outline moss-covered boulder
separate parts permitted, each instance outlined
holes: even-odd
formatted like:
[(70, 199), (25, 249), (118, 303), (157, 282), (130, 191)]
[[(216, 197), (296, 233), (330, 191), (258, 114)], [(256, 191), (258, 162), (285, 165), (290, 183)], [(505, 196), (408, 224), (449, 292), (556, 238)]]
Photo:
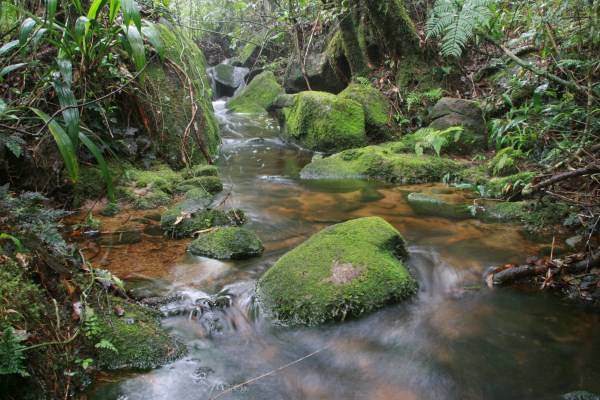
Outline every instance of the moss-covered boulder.
[[(206, 74), (206, 61), (201, 51), (191, 38), (176, 27), (161, 23), (156, 25), (164, 44), (165, 54), (164, 61), (157, 59), (149, 63), (144, 72), (144, 79), (140, 88), (140, 94), (136, 97), (140, 119), (152, 140), (156, 151), (169, 165), (176, 169), (187, 165), (205, 163), (207, 157), (212, 158), (217, 154), (220, 141), (218, 123), (213, 111), (211, 85)], [(190, 81), (182, 74), (181, 70), (185, 71)], [(190, 82), (193, 97), (190, 97)], [(194, 116), (194, 124), (189, 123)], [(177, 68), (171, 64), (177, 62)]]
[(159, 207), (168, 205), (172, 201), (171, 196), (159, 189), (154, 189), (146, 193), (137, 195), (135, 194), (132, 195), (133, 201), (132, 203), (135, 209), (142, 210), (147, 210), (154, 209)]
[(381, 92), (369, 84), (353, 83), (341, 92), (338, 96), (356, 101), (362, 105), (365, 116), (365, 125), (367, 135), (371, 138), (382, 138), (389, 137), (388, 126), (387, 126), (390, 107), (389, 102)]
[(490, 179), (485, 185), (486, 192), (487, 196), (499, 198), (502, 197), (511, 197), (520, 194), (532, 180), (536, 177), (537, 173), (532, 171), (525, 171), (503, 177), (498, 177)]
[(355, 101), (343, 98), (324, 92), (302, 92), (297, 95), (292, 107), (284, 110), (285, 122), (284, 136), (311, 150), (326, 152), (330, 153), (366, 144), (365, 121), (364, 113), (361, 105)]
[(451, 193), (424, 193), (412, 192), (407, 197), (408, 203), (417, 214), (431, 216), (436, 216), (453, 219), (466, 219), (474, 217), (468, 204), (462, 198), (458, 197)]
[(504, 176), (517, 173), (519, 171), (518, 164), (525, 158), (525, 154), (521, 150), (508, 147), (498, 151), (488, 164), (489, 170), (490, 173), (495, 176)]
[(237, 95), (227, 103), (227, 108), (233, 112), (244, 113), (265, 113), (271, 106), (277, 97), (284, 92), (283, 88), (277, 81), (274, 75), (271, 71), (265, 71), (258, 75)]
[(244, 259), (259, 256), (263, 253), (264, 249), (263, 244), (255, 233), (247, 229), (238, 227), (222, 227), (200, 236), (190, 244), (188, 249), (192, 254), (221, 260), (236, 259)]
[(301, 245), (283, 256), (259, 279), (257, 293), (261, 302), (273, 317), (284, 323), (313, 325), (330, 320), (337, 320), (371, 311), (390, 303), (404, 299), (416, 292), (417, 284), (401, 260), (407, 255), (404, 240), (397, 230), (384, 220), (378, 217), (362, 218), (331, 226), (314, 235)]
[(407, 152), (435, 154), (469, 154), (481, 147), (481, 143), (480, 138), (469, 131), (465, 131), (462, 127), (451, 127), (441, 130), (430, 128), (423, 128), (404, 136), (398, 141), (397, 148)]
[(215, 176), (197, 176), (199, 177), (190, 178), (183, 181), (176, 187), (177, 191), (182, 192), (186, 192), (198, 188), (202, 189), (207, 192), (213, 194), (220, 193), (223, 189), (223, 185), (219, 177)]
[(460, 163), (446, 158), (424, 155), (420, 156), (402, 153), (404, 147), (392, 142), (379, 145), (347, 150), (325, 158), (315, 160), (302, 169), (301, 174), (302, 179), (369, 179), (380, 180), (385, 182), (406, 184), (413, 183), (440, 182), (446, 174), (452, 175), (456, 174), (464, 168)]
[(185, 171), (183, 175), (186, 179), (198, 177), (203, 176), (218, 176), (218, 168), (213, 165), (197, 165), (192, 167)]
[(192, 237), (197, 232), (216, 227), (223, 226), (241, 226), (247, 221), (244, 212), (239, 209), (233, 209), (226, 211), (196, 207), (185, 201), (184, 202), (170, 208), (161, 215), (161, 229), (171, 237), (178, 238)]
[[(115, 297), (110, 298), (111, 307), (97, 314), (99, 337), (109, 342), (115, 349), (111, 349), (107, 346), (96, 346), (98, 363), (100, 367), (107, 369), (146, 369), (155, 368), (173, 361), (186, 354), (186, 349), (184, 345), (169, 335), (160, 326), (160, 313), (145, 307), (129, 303)], [(116, 316), (112, 309), (123, 309), (122, 316)]]

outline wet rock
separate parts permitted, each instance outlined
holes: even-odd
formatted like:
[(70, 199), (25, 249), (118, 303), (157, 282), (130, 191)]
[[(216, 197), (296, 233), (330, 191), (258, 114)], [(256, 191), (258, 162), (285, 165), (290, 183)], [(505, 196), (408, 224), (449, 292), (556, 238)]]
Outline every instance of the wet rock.
[(108, 310), (104, 312), (98, 312), (98, 321), (103, 337), (111, 343), (117, 351), (106, 348), (97, 348), (97, 359), (100, 367), (108, 369), (145, 369), (154, 368), (173, 361), (186, 353), (185, 346), (167, 334), (160, 326), (160, 313), (146, 307), (128, 303), (121, 299), (112, 296), (110, 300), (114, 307), (122, 308), (122, 316), (118, 317)]
[(264, 249), (263, 244), (255, 233), (245, 228), (233, 227), (223, 227), (201, 235), (191, 243), (188, 249), (194, 255), (201, 256), (223, 260), (234, 259), (244, 259), (259, 256), (263, 253)]
[(579, 390), (581, 391), (576, 391), (567, 393), (562, 396), (562, 400), (600, 400), (600, 395), (595, 394), (587, 391)]
[(128, 245), (137, 243), (141, 242), (142, 238), (142, 234), (140, 230), (135, 227), (123, 227), (118, 231), (107, 233), (103, 233), (100, 238), (100, 244), (106, 246), (124, 245)]
[(464, 168), (462, 164), (446, 158), (402, 153), (403, 147), (398, 153), (396, 149), (397, 143), (391, 142), (379, 145), (347, 150), (325, 158), (315, 160), (303, 168), (301, 172), (302, 179), (373, 179), (391, 183), (416, 183), (439, 182), (447, 174), (456, 174)]
[(580, 235), (577, 235), (570, 237), (565, 240), (566, 245), (570, 247), (572, 249), (577, 249), (583, 242), (584, 238)]
[(246, 221), (245, 215), (243, 211), (238, 209), (232, 209), (226, 212), (221, 210), (204, 210), (202, 209), (191, 212), (187, 211), (181, 204), (168, 210), (162, 215), (161, 222), (161, 227), (165, 233), (177, 238), (191, 237), (198, 232), (215, 227), (226, 226), (242, 226)]
[(354, 147), (365, 145), (367, 140), (365, 129), (365, 116), (361, 105), (353, 100), (343, 98), (328, 93), (315, 91), (298, 93), (292, 107), (284, 109), (285, 125), (283, 132), (285, 137), (300, 144), (308, 149), (330, 153)]
[(232, 97), (239, 88), (245, 86), (245, 78), (249, 72), (249, 68), (234, 66), (230, 64), (222, 63), (214, 67), (207, 68), (207, 73), (213, 83), (213, 90), (215, 98), (226, 97)]
[(370, 217), (357, 219), (331, 226), (314, 235), (304, 243), (283, 256), (259, 279), (257, 292), (259, 299), (272, 316), (284, 323), (313, 325), (334, 319), (338, 320), (368, 312), (389, 303), (402, 300), (415, 293), (418, 285), (405, 266), (402, 260), (407, 255), (404, 240), (395, 228), (379, 217)]
[(462, 134), (466, 137), (470, 138), (471, 146), (467, 149), (460, 149), (463, 152), (486, 148), (487, 144), (487, 129), (482, 110), (476, 102), (457, 98), (444, 97), (438, 101), (432, 110), (430, 115), (431, 121), (429, 127), (438, 130), (443, 130), (451, 127), (458, 126), (462, 127), (464, 130)]
[(351, 99), (361, 104), (365, 115), (365, 124), (367, 135), (371, 138), (385, 138), (389, 137), (388, 121), (388, 117), (390, 110), (390, 106), (389, 102), (386, 98), (379, 90), (368, 84), (352, 83), (337, 96), (344, 98)]
[(285, 94), (285, 93), (277, 96), (271, 105), (270, 109), (268, 110), (272, 110), (274, 111), (282, 109), (282, 108), (291, 107), (294, 105), (295, 97), (297, 95), (291, 94)]
[(271, 106), (277, 97), (285, 91), (278, 82), (272, 72), (268, 71), (262, 73), (256, 77), (232, 99), (227, 104), (227, 108), (233, 112), (244, 113), (265, 113)]
[(468, 205), (460, 201), (456, 202), (456, 199), (451, 195), (428, 193), (410, 193), (407, 198), (407, 200), (410, 205), (417, 214), (443, 217), (453, 219), (466, 219), (474, 217)]

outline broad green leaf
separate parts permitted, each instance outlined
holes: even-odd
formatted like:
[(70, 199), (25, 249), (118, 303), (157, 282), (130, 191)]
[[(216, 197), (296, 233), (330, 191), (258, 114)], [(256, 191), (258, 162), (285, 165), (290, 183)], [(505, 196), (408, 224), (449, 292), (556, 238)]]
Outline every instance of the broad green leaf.
[(129, 45), (130, 49), (130, 56), (132, 57), (137, 70), (140, 71), (144, 68), (145, 64), (145, 51), (143, 39), (139, 31), (133, 25), (129, 25), (124, 28)]
[(36, 24), (36, 21), (32, 18), (26, 18), (22, 23), (19, 32), (19, 43), (22, 45), (26, 43), (30, 35)]
[(79, 174), (79, 166), (75, 149), (71, 140), (67, 134), (57, 121), (51, 120), (47, 114), (40, 110), (35, 108), (30, 108), (40, 119), (46, 123), (55, 141), (63, 159), (66, 168), (70, 178), (73, 183), (77, 182)]
[(81, 16), (76, 20), (75, 25), (75, 30), (74, 28), (75, 37), (77, 41), (80, 45), (82, 44), (89, 26), (89, 19), (85, 16)]
[(79, 14), (83, 14), (83, 8), (81, 3), (80, 0), (71, 0), (71, 4), (73, 4), (74, 5), (76, 9)]
[(14, 40), (5, 44), (1, 47), (0, 48), (0, 56), (2, 56), (6, 55), (20, 45), (20, 44), (19, 40)]
[(16, 64), (9, 65), (1, 69), (0, 72), (0, 78), (4, 78), (4, 76), (5, 76), (16, 70), (21, 68), (26, 65), (28, 64), (26, 63), (18, 63)]
[(115, 199), (114, 189), (111, 174), (107, 164), (100, 150), (93, 141), (80, 131), (79, 134), (79, 138), (81, 141), (93, 155), (97, 162), (105, 182), (107, 189), (107, 193), (110, 201), (114, 201)]
[(164, 45), (160, 35), (159, 31), (154, 24), (146, 21), (144, 26), (142, 28), (142, 33), (147, 40), (151, 43), (153, 47), (162, 59), (164, 53)]
[(54, 22), (54, 18), (57, 10), (58, 0), (46, 0), (47, 23), (51, 28), (52, 29)]
[(62, 113), (66, 126), (68, 134), (74, 146), (76, 146), (78, 142), (79, 123), (80, 119), (76, 99), (69, 85), (63, 81), (58, 79), (53, 82), (53, 86), (56, 92), (60, 105), (64, 110)]
[(12, 235), (7, 233), (0, 233), (0, 240), (11, 240), (15, 246), (18, 252), (23, 252), (24, 248), (21, 241), (19, 239)]
[(109, 20), (112, 24), (113, 23), (117, 16), (121, 7), (121, 0), (110, 0), (109, 7)]
[(91, 20), (95, 20), (97, 17), (98, 12), (102, 6), (104, 6), (106, 2), (106, 0), (94, 0), (90, 6), (90, 7), (87, 14), (87, 18), (91, 21)]
[(34, 35), (33, 40), (33, 45), (37, 47), (38, 46), (39, 46), (41, 40), (48, 30), (49, 29), (43, 28), (42, 28), (38, 30), (37, 31)]
[(63, 80), (67, 85), (69, 87), (71, 87), (72, 83), (72, 65), (71, 61), (67, 58), (58, 58), (57, 61), (58, 68)]
[(123, 19), (125, 26), (129, 27), (131, 22), (133, 21), (138, 30), (141, 31), (141, 19), (138, 6), (135, 0), (121, 0), (121, 5), (123, 12)]

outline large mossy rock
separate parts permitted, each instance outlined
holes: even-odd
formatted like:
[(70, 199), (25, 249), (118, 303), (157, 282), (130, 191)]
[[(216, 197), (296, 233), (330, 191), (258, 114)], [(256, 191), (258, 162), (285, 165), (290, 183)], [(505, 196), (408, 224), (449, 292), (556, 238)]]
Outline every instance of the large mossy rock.
[(225, 62), (209, 68), (206, 71), (212, 82), (212, 88), (216, 98), (225, 97), (230, 97), (234, 95), (238, 89), (244, 87), (246, 77), (250, 71), (248, 68), (236, 66)]
[(458, 126), (463, 128), (465, 135), (475, 138), (475, 142), (472, 149), (485, 149), (487, 145), (487, 129), (482, 110), (477, 102), (456, 98), (444, 97), (438, 101), (432, 110), (430, 115), (431, 121), (429, 127), (438, 130), (444, 130), (451, 127)]
[(353, 83), (341, 92), (338, 96), (356, 101), (362, 105), (365, 115), (365, 125), (367, 135), (371, 138), (385, 138), (389, 136), (387, 127), (390, 104), (384, 95), (378, 90), (372, 86), (367, 84)]
[(284, 92), (283, 88), (277, 81), (273, 73), (269, 71), (265, 71), (257, 76), (234, 98), (227, 103), (227, 108), (233, 112), (244, 113), (264, 113), (271, 107), (278, 96)]
[(207, 257), (221, 260), (238, 259), (244, 259), (259, 256), (263, 253), (264, 249), (263, 244), (255, 233), (247, 229), (238, 227), (221, 227), (200, 236), (191, 243), (188, 250), (194, 255)]
[(394, 227), (378, 216), (353, 220), (328, 227), (315, 235), (298, 247), (284, 255), (259, 279), (257, 291), (259, 299), (273, 317), (286, 324), (299, 324), (314, 325), (330, 320), (339, 320), (374, 310), (387, 304), (399, 301), (415, 293), (418, 285), (401, 260), (407, 255), (405, 243), (402, 237)]
[(304, 59), (306, 76), (304, 76), (299, 61), (297, 61), (302, 57), (294, 54), (293, 61), (287, 69), (284, 81), (284, 86), (287, 93), (296, 93), (309, 90), (306, 80), (309, 81), (311, 90), (327, 92), (337, 94), (347, 86), (351, 73), (344, 53), (341, 36), (338, 32), (329, 38), (323, 37), (317, 39)]
[(295, 96), (294, 105), (288, 109), (284, 109), (285, 123), (284, 135), (288, 138), (311, 150), (331, 153), (349, 148), (361, 146), (366, 144), (365, 119), (364, 113), (361, 105), (355, 101), (324, 92), (316, 92), (302, 92)]
[[(212, 105), (212, 91), (206, 72), (206, 63), (202, 52), (192, 40), (178, 28), (161, 23), (156, 25), (165, 49), (164, 59), (152, 61), (146, 68), (143, 81), (137, 101), (141, 119), (152, 140), (157, 153), (174, 168), (178, 169), (188, 165), (207, 162), (205, 154), (212, 158), (217, 154), (220, 141), (219, 128)], [(190, 82), (192, 87), (192, 92), (194, 99), (190, 98)], [(189, 124), (193, 114), (195, 119), (193, 124)], [(190, 81), (180, 72), (184, 71)], [(196, 112), (192, 111), (197, 106)], [(177, 63), (176, 67), (171, 63)]]
[[(98, 363), (102, 368), (111, 369), (146, 369), (155, 368), (173, 361), (186, 354), (186, 349), (184, 345), (170, 336), (160, 326), (160, 313), (151, 309), (135, 304), (128, 303), (121, 299), (112, 296), (110, 300), (111, 306), (106, 312), (98, 313), (98, 324), (103, 338), (109, 341), (117, 351), (106, 348), (98, 348)], [(123, 316), (114, 315), (113, 308), (119, 308), (123, 310)]]
[(325, 158), (315, 160), (302, 169), (301, 174), (302, 179), (372, 179), (392, 183), (416, 183), (439, 182), (447, 174), (452, 175), (456, 174), (464, 168), (462, 164), (446, 158), (425, 155), (405, 154), (401, 152), (405, 148), (397, 143), (392, 142), (385, 144), (347, 150)]

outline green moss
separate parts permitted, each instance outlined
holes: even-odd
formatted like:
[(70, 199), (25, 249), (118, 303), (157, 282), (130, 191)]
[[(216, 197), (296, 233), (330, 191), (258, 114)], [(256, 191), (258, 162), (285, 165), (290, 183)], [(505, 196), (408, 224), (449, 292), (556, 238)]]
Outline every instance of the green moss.
[(482, 164), (480, 165), (472, 166), (464, 169), (456, 175), (456, 179), (458, 182), (469, 183), (475, 185), (484, 185), (489, 182), (490, 178), (487, 167)]
[(326, 152), (334, 152), (353, 147), (364, 145), (366, 141), (364, 113), (360, 104), (352, 100), (342, 98), (329, 93), (311, 91), (313, 92), (301, 92), (296, 96), (294, 106), (284, 110), (286, 125), (286, 135), (293, 140), (298, 142), (308, 149)]
[(227, 103), (227, 108), (232, 111), (240, 113), (265, 113), (272, 105), (278, 95), (284, 93), (284, 88), (277, 82), (273, 73), (269, 71), (265, 71), (257, 76), (235, 97)]
[[(98, 349), (98, 362), (101, 367), (108, 369), (145, 369), (154, 368), (173, 361), (186, 353), (186, 347), (168, 335), (160, 326), (160, 313), (138, 305), (128, 303), (119, 298), (111, 297), (110, 302), (112, 307), (98, 314), (103, 339), (107, 340), (116, 348), (117, 352), (107, 349)], [(115, 316), (112, 310), (116, 307), (122, 307), (125, 312), (122, 317)]]
[(185, 180), (178, 185), (177, 188), (178, 191), (183, 192), (188, 191), (195, 188), (199, 188), (204, 190), (212, 194), (220, 193), (223, 189), (223, 185), (219, 177), (215, 176), (200, 176), (198, 177), (192, 178)]
[(260, 256), (264, 250), (262, 243), (255, 233), (246, 229), (237, 227), (222, 227), (200, 236), (191, 243), (188, 250), (194, 255), (207, 257), (224, 260), (229, 259), (242, 259)]
[(519, 202), (488, 202), (483, 204), (482, 208), (478, 212), (478, 217), (485, 222), (517, 222), (525, 224), (528, 231), (535, 232), (562, 224), (564, 220), (568, 217), (571, 211), (569, 206), (566, 203), (556, 202), (517, 201)]
[(290, 324), (317, 324), (333, 319), (342, 319), (376, 309), (388, 303), (398, 301), (416, 292), (417, 284), (399, 258), (407, 255), (404, 240), (395, 228), (379, 217), (362, 218), (331, 226), (314, 235), (300, 246), (284, 255), (259, 279), (257, 292), (260, 300), (273, 316), (282, 322)]
[(498, 151), (492, 160), (489, 161), (488, 167), (491, 174), (495, 176), (504, 176), (516, 173), (518, 172), (518, 165), (519, 161), (523, 160), (525, 156), (522, 151), (511, 147), (507, 147)]
[(3, 257), (0, 261), (0, 332), (4, 332), (6, 328), (10, 327), (27, 330), (41, 323), (41, 319), (45, 313), (45, 300), (43, 294), (42, 288), (32, 282), (31, 278), (27, 276), (26, 270), (15, 262), (7, 258)]
[(455, 219), (463, 219), (472, 218), (473, 216), (467, 203), (461, 202), (457, 202), (449, 195), (440, 194), (410, 193), (407, 198), (407, 200), (410, 205), (417, 214), (427, 215)]
[(171, 208), (162, 214), (161, 219), (161, 228), (169, 235), (176, 238), (192, 237), (196, 232), (220, 226), (237, 226), (242, 225), (247, 221), (244, 212), (238, 209), (232, 209), (226, 212), (219, 210), (208, 210), (200, 209), (191, 213), (185, 210), (185, 205), (181, 204)]
[(352, 83), (344, 90), (338, 96), (356, 101), (362, 105), (365, 116), (365, 124), (368, 137), (388, 137), (389, 135), (387, 127), (390, 104), (380, 91), (370, 85), (366, 84)]
[(509, 197), (520, 193), (525, 186), (530, 183), (537, 174), (535, 172), (527, 171), (503, 177), (492, 178), (485, 186), (489, 196), (498, 198), (503, 197)]
[(301, 170), (301, 178), (306, 179), (373, 179), (393, 183), (420, 183), (441, 181), (446, 174), (454, 175), (461, 171), (464, 167), (458, 162), (448, 159), (430, 156), (418, 156), (414, 154), (405, 154), (397, 153), (398, 147), (397, 143), (392, 142), (380, 145), (348, 150), (333, 155), (329, 157), (313, 161)]
[[(106, 183), (102, 174), (99, 168), (95, 166), (86, 166), (80, 168), (78, 181), (74, 188), (74, 206), (79, 207), (87, 200), (96, 200), (102, 197), (106, 196)], [(118, 181), (121, 174), (122, 167), (115, 163), (113, 164), (109, 164), (108, 167), (115, 185), (119, 183)]]
[(171, 201), (171, 197), (163, 191), (159, 189), (154, 189), (144, 195), (136, 196), (133, 203), (134, 208), (140, 210), (147, 210), (154, 209), (159, 207), (168, 205)]
[[(183, 78), (178, 70), (167, 62), (162, 62), (157, 59), (146, 67), (143, 85), (144, 94), (138, 98), (145, 112), (151, 137), (158, 154), (174, 168), (180, 168), (188, 164), (200, 164), (206, 162), (194, 132), (185, 133), (192, 116), (192, 103), (187, 82), (181, 82)], [(194, 101), (198, 108), (192, 130), (197, 129), (205, 150), (213, 157), (217, 154), (220, 141), (219, 128), (212, 105), (211, 85), (206, 74), (206, 61), (201, 51), (190, 37), (179, 28), (156, 23), (164, 46), (166, 59), (178, 63), (179, 67), (188, 75), (193, 87)], [(185, 163), (182, 158), (185, 153)]]
[(161, 164), (147, 170), (143, 170), (132, 168), (126, 171), (125, 174), (124, 180), (137, 188), (143, 188), (158, 189), (168, 193), (174, 192), (176, 185), (180, 183), (183, 179), (181, 175), (170, 168), (169, 166)]
[(440, 154), (468, 154), (481, 147), (481, 142), (480, 138), (469, 131), (462, 130), (458, 127), (451, 127), (451, 128), (440, 130), (429, 128), (423, 128), (402, 137), (398, 144), (397, 149), (408, 152), (414, 152), (419, 148), (426, 153), (435, 154), (436, 150), (435, 145), (439, 146), (439, 150)]
[(218, 168), (213, 165), (197, 165), (185, 171), (183, 175), (186, 179), (203, 176), (218, 176)]

